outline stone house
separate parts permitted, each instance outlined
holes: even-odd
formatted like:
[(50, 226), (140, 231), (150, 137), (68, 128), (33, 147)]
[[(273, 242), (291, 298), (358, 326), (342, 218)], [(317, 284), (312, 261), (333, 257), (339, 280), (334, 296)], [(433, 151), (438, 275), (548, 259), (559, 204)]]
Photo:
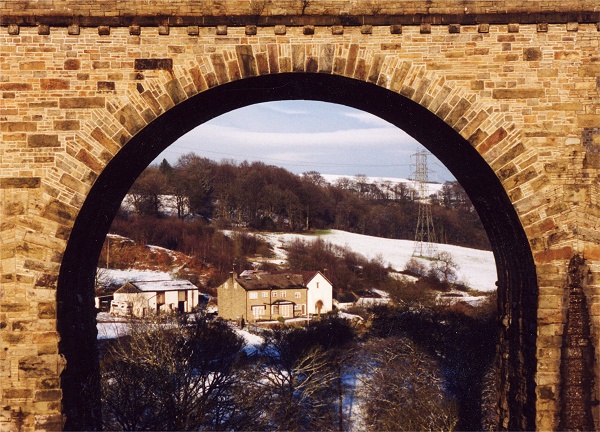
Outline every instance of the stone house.
[(219, 316), (225, 319), (243, 319), (247, 321), (264, 321), (275, 320), (281, 317), (286, 318), (294, 318), (307, 317), (311, 314), (329, 312), (332, 307), (332, 286), (320, 272), (278, 272), (270, 273), (250, 271), (246, 271), (238, 275), (232, 273), (229, 279), (217, 288)]
[(185, 313), (192, 312), (192, 310), (198, 306), (200, 293), (197, 287), (190, 282), (185, 280), (164, 280), (162, 281), (135, 281), (127, 282), (114, 293), (113, 303), (117, 304), (125, 302), (131, 306), (131, 311), (134, 316), (139, 317), (156, 315), (162, 313), (172, 313), (176, 312)]

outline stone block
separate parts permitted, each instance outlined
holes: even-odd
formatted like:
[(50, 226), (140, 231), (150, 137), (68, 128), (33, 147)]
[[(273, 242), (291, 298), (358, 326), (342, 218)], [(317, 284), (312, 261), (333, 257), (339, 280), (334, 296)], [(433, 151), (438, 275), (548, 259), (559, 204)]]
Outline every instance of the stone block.
[(400, 24), (390, 25), (390, 33), (393, 34), (402, 34), (402, 25)]
[(65, 79), (48, 78), (50, 79), (40, 79), (40, 85), (42, 90), (50, 90), (48, 91), (57, 90), (70, 90), (70, 81)]
[(578, 114), (576, 118), (577, 118), (577, 126), (585, 128), (591, 128), (600, 127), (600, 114)]
[(97, 90), (100, 92), (114, 92), (116, 88), (115, 83), (116, 82), (108, 81), (98, 81), (97, 84)]
[(49, 357), (45, 356), (30, 355), (30, 356), (23, 357), (19, 360), (18, 365), (19, 373), (21, 374), (26, 378), (36, 378), (50, 376), (54, 375), (56, 368), (52, 367), (51, 363), (47, 360), (42, 357)]
[(52, 147), (59, 147), (60, 143), (57, 135), (37, 134), (32, 134), (27, 136), (27, 146), (31, 148)]
[(27, 388), (6, 388), (8, 389), (3, 389), (2, 393), (3, 399), (7, 400), (12, 399), (10, 400), (19, 399), (28, 399), (32, 397), (33, 391)]
[(519, 24), (517, 23), (510, 23), (509, 25), (508, 23), (507, 29), (509, 33), (518, 33), (519, 31)]
[(53, 123), (54, 130), (59, 131), (75, 131), (80, 129), (80, 121), (78, 120), (55, 120)]
[(79, 35), (80, 33), (80, 26), (77, 24), (72, 24), (68, 26), (67, 30), (67, 34), (70, 35)]
[(448, 27), (448, 32), (451, 34), (456, 34), (460, 33), (461, 29), (461, 28), (460, 24), (450, 24)]
[(540, 48), (524, 48), (523, 51), (523, 56), (525, 61), (538, 61), (542, 59), (542, 52)]
[(579, 23), (577, 22), (570, 22), (566, 24), (566, 30), (569, 32), (577, 32), (579, 28)]
[(80, 109), (101, 108), (105, 107), (105, 97), (64, 97), (59, 99), (59, 107), (62, 109)]
[(494, 99), (519, 99), (542, 98), (545, 96), (545, 90), (541, 88), (507, 88), (505, 89), (494, 89), (492, 93)]
[(360, 27), (360, 32), (365, 35), (369, 34), (369, 35), (373, 33), (373, 26), (371, 25), (364, 25)]
[(64, 61), (64, 66), (63, 66), (65, 70), (79, 70), (81, 67), (81, 63), (79, 59), (68, 59)]
[(29, 61), (21, 62), (19, 65), (19, 69), (22, 71), (38, 71), (45, 70), (46, 68), (46, 62), (42, 60), (35, 60), (33, 61)]
[(139, 59), (134, 59), (134, 68), (136, 71), (153, 70), (173, 70), (173, 59), (169, 58), (143, 58)]
[(257, 76), (257, 67), (253, 52), (252, 46), (248, 45), (236, 45), (235, 49), (241, 73), (244, 78), (255, 76)]
[(34, 401), (38, 402), (39, 401), (57, 401), (61, 399), (62, 397), (62, 391), (59, 389), (54, 389), (50, 390), (40, 390), (35, 392), (34, 395)]

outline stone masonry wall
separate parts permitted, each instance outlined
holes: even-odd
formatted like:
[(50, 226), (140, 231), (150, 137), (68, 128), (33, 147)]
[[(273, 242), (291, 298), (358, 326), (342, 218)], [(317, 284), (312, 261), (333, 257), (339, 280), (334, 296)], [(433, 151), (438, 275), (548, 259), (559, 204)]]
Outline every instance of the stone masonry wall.
[(0, 8), (0, 15), (28, 17), (35, 16), (39, 17), (56, 15), (63, 16), (104, 16), (108, 17), (149, 15), (166, 17), (191, 15), (210, 16), (257, 15), (269, 16), (284, 15), (323, 15), (356, 14), (370, 16), (396, 14), (408, 16), (442, 14), (462, 15), (475, 14), (523, 14), (588, 12), (599, 11), (600, 7), (595, 0), (564, 1), (556, 0), (531, 0), (527, 1), (507, 0), (469, 0), (465, 1), (447, 0), (433, 0), (416, 2), (411, 0), (324, 0), (319, 1), (287, 0), (201, 0), (196, 1), (184, 0), (136, 0), (128, 1), (100, 0), (85, 2), (78, 0), (39, 0), (34, 2), (19, 0), (4, 0)]
[[(209, 88), (246, 77), (287, 72), (316, 72), (341, 75), (372, 83), (411, 98), (444, 120), (475, 147), (501, 180), (529, 239), (538, 277), (536, 429), (549, 430), (558, 427), (561, 350), (567, 303), (566, 284), (568, 262), (576, 252), (583, 255), (590, 270), (590, 281), (585, 288), (596, 360), (600, 358), (600, 235), (595, 228), (600, 225), (600, 157), (600, 26), (595, 22), (447, 25), (342, 25), (212, 26), (124, 26), (15, 26), (0, 27), (0, 393), (0, 430), (49, 430), (62, 428), (60, 375), (65, 363), (58, 350), (56, 287), (62, 259), (74, 222), (89, 190), (106, 165), (135, 134), (177, 104)], [(26, 11), (30, 2), (3, 1), (1, 11)], [(220, 2), (223, 14), (245, 7), (244, 2)], [(599, 9), (596, 2), (575, 2), (575, 6)], [(492, 3), (500, 9), (503, 2), (471, 2), (483, 8)], [(600, 429), (598, 407), (593, 411), (596, 430)], [(597, 375), (592, 398), (600, 399)], [(439, 1), (432, 5), (454, 7), (455, 2)], [(46, 1), (59, 9), (70, 3)], [(103, 2), (90, 2), (93, 7), (103, 7)]]

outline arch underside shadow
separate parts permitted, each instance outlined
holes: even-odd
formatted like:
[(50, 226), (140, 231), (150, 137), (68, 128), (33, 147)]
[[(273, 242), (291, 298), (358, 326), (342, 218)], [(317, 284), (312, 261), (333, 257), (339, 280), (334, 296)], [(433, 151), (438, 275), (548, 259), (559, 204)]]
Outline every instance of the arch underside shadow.
[(425, 108), (405, 97), (376, 85), (330, 74), (286, 73), (244, 79), (213, 88), (188, 99), (166, 112), (133, 137), (108, 164), (90, 191), (74, 225), (62, 263), (58, 284), (57, 301), (58, 330), (61, 336), (60, 350), (68, 362), (61, 378), (63, 394), (63, 411), (67, 419), (66, 429), (100, 429), (98, 350), (96, 346), (96, 326), (93, 301), (95, 270), (103, 242), (121, 201), (139, 174), (167, 147), (184, 134), (206, 121), (240, 107), (267, 101), (302, 99), (342, 104), (374, 114), (404, 130), (430, 150), (452, 173), (468, 193), (485, 227), (496, 258), (498, 276), (501, 353), (507, 358), (501, 365), (502, 412), (509, 422), (503, 426), (511, 430), (535, 428), (536, 317), (537, 311), (537, 278), (528, 240), (510, 200), (494, 172), (472, 146), (446, 123)]

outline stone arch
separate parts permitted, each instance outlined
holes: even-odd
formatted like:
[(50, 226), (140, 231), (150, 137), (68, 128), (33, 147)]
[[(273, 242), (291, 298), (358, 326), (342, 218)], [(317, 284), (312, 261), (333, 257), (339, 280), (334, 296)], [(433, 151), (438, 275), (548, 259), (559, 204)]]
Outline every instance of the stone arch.
[[(525, 157), (518, 130), (498, 108), (463, 86), (424, 67), (358, 44), (310, 44), (261, 47), (239, 44), (232, 50), (212, 53), (186, 65), (175, 65), (167, 59), (138, 59), (133, 67), (144, 79), (127, 87), (120, 96), (107, 98), (105, 111), (100, 101), (88, 100), (95, 114), (74, 138), (73, 147), (80, 141), (86, 145), (73, 156), (89, 169), (79, 190), (85, 200), (76, 218), (62, 262), (58, 284), (58, 326), (61, 336), (60, 349), (67, 359), (67, 367), (61, 379), (67, 420), (80, 419), (82, 425), (98, 424), (94, 384), (87, 379), (95, 374), (94, 318), (91, 314), (93, 273), (103, 240), (121, 200), (137, 176), (163, 149), (192, 128), (218, 115), (249, 104), (280, 99), (312, 99), (343, 104), (373, 113), (405, 130), (431, 150), (452, 172), (470, 195), (488, 232), (498, 266), (499, 306), (502, 319), (502, 341), (508, 360), (504, 362), (501, 385), (505, 397), (503, 417), (526, 419), (522, 424), (507, 424), (509, 428), (533, 428), (535, 423), (535, 371), (537, 287), (535, 269), (527, 237), (513, 203), (519, 199), (518, 186), (538, 176), (536, 172), (519, 172), (508, 163), (512, 158)], [(88, 398), (79, 398), (83, 387), (87, 388)]]

